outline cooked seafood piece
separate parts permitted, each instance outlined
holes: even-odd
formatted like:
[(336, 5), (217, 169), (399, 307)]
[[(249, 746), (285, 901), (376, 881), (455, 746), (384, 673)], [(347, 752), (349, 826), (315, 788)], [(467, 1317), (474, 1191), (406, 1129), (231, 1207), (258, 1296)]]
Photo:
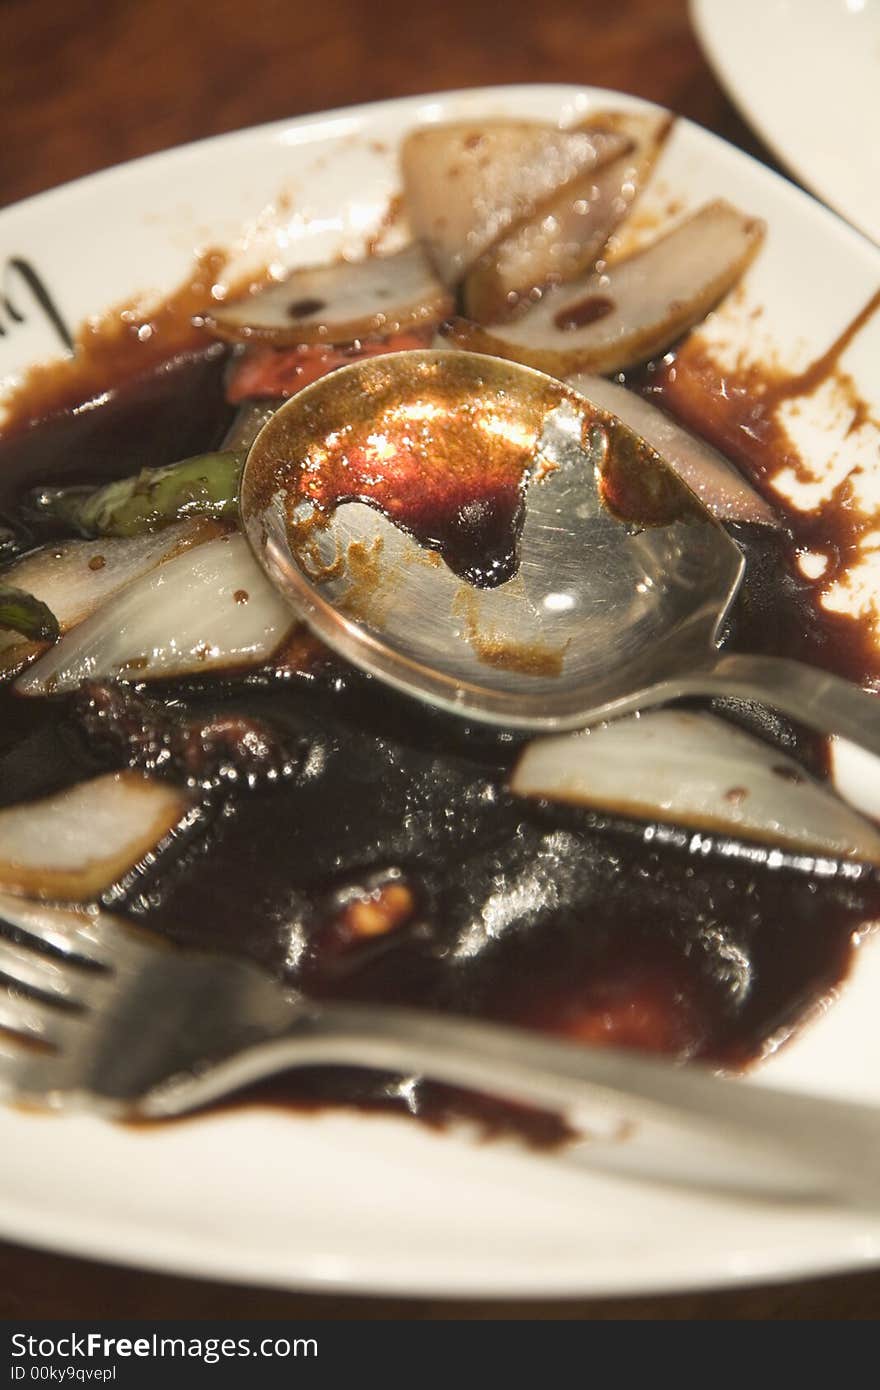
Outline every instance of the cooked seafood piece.
[(513, 322), (485, 327), (457, 318), (444, 331), (461, 347), (513, 359), (553, 375), (566, 376), (578, 371), (609, 373), (628, 368), (665, 350), (716, 305), (736, 283), (758, 251), (764, 236), (764, 223), (743, 214), (722, 199), (706, 205), (656, 241), (580, 281), (547, 291), (539, 303)]
[(654, 164), (670, 125), (667, 115), (649, 113), (601, 113), (590, 119), (588, 129), (607, 129), (625, 136), (632, 145), (616, 158), (568, 183), (528, 218), (491, 246), (468, 272), (461, 289), (465, 315), (480, 322), (491, 323), (507, 319), (545, 287), (569, 282), (591, 269), (617, 226), (627, 217)]
[(451, 287), (457, 284), (465, 273), (500, 237), (585, 173), (598, 169), (626, 151), (631, 143), (626, 134), (577, 128), (561, 130), (537, 121), (498, 120), (477, 122), (465, 121), (424, 127), (411, 132), (403, 142), (400, 154), (406, 204), (413, 231), (424, 243), (442, 281)]
[(452, 309), (452, 299), (436, 276), (421, 246), (414, 244), (393, 255), (294, 270), (284, 281), (249, 297), (223, 305), (204, 318), (208, 329), (224, 339), (245, 342), (257, 340), (282, 348), (309, 343), (341, 344), (428, 327), (442, 320)]

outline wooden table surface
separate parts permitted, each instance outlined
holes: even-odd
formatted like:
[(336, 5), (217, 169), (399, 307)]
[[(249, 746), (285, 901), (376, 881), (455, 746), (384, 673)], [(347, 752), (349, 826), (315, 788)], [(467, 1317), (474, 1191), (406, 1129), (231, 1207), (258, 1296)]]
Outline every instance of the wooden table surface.
[[(67, 180), (136, 156), (244, 126), (335, 106), (438, 89), (526, 81), (594, 84), (636, 93), (690, 117), (772, 164), (773, 160), (726, 99), (696, 44), (684, 0), (445, 0), (442, 5), (387, 0), (117, 0), (0, 0), (0, 207)], [(216, 1284), (121, 1269), (0, 1244), (0, 1318), (164, 1317), (405, 1318), (488, 1317), (576, 1318), (869, 1319), (880, 1314), (880, 1272), (776, 1286), (648, 1299), (496, 1303), (313, 1296)]]

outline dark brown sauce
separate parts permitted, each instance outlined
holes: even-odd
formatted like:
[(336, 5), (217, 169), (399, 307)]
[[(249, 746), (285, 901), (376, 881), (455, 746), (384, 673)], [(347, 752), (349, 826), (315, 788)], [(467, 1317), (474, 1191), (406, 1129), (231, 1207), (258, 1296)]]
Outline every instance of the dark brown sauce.
[[(135, 382), (111, 387), (99, 406), (84, 410), (56, 410), (60, 392), (46, 367), (45, 394), (34, 407), (48, 416), (36, 428), (25, 428), (26, 420), (16, 415), (14, 425), (0, 435), (0, 514), (11, 518), (24, 494), (46, 474), (60, 484), (99, 481), (136, 472), (145, 467), (166, 464), (202, 451), (208, 439), (212, 448), (218, 446), (235, 412), (224, 400), (222, 376), (228, 350), (217, 345), (171, 358)], [(66, 363), (55, 364), (60, 382), (67, 384)]]
[(428, 549), (440, 554), (452, 571), (474, 586), (488, 588), (501, 584), (513, 576), (517, 568), (517, 544), (525, 514), (521, 470), (517, 477), (493, 479), (481, 456), (473, 455), (473, 475), (450, 480), (438, 491), (425, 487), (420, 455), (400, 447), (392, 456), (381, 459), (369, 444), (351, 446), (347, 451), (345, 473), (325, 474), (312, 496), (324, 512), (332, 512), (339, 503), (357, 500), (374, 506)]
[(531, 399), (521, 405), (490, 375), (476, 393), (469, 363), (452, 355), (439, 372), (432, 362), (408, 363), (405, 372), (392, 371), (383, 361), (362, 363), (357, 373), (334, 376), (310, 395), (307, 412), (280, 413), (269, 425), (260, 440), (259, 494), (286, 493), (291, 546), (309, 571), (320, 577), (323, 567), (313, 544), (315, 531), (325, 528), (339, 504), (356, 501), (373, 506), (427, 550), (439, 554), (453, 572), (475, 587), (491, 588), (513, 577), (518, 567), (518, 545), (525, 512), (525, 493), (531, 474), (542, 466), (533, 448), (545, 413), (565, 396), (565, 388), (536, 388)]
[(453, 610), (463, 623), (465, 639), (482, 663), (496, 668), (528, 674), (557, 677), (562, 673), (567, 644), (554, 646), (539, 642), (522, 643), (485, 632), (480, 627), (478, 609), (471, 589), (462, 588), (453, 603)]
[[(786, 1035), (845, 977), (852, 955), (852, 935), (880, 913), (880, 890), (873, 872), (850, 866), (820, 876), (792, 857), (763, 858), (710, 835), (693, 837), (572, 808), (515, 800), (505, 788), (519, 740), (430, 712), (302, 644), (293, 643), (275, 672), (148, 690), (176, 721), (227, 731), (256, 723), (298, 752), (293, 773), (272, 786), (209, 793), (210, 827), (173, 857), (163, 859), (114, 906), (175, 941), (246, 955), (315, 997), (400, 1003), (518, 1023), (596, 1044), (611, 1043), (741, 1067)], [(65, 414), (0, 442), (0, 510), (13, 514), (22, 491), (37, 484), (120, 475), (217, 445), (231, 414), (222, 393), (223, 351), (213, 350), (160, 367), (88, 412)], [(816, 608), (814, 588), (796, 572), (798, 538), (743, 524), (732, 529), (748, 555), (747, 578), (730, 622), (729, 641), (746, 650), (783, 649), (850, 675), (858, 671), (859, 644), (841, 643), (838, 621)], [(125, 761), (126, 755), (83, 720), (77, 699), (24, 700), (0, 688), (0, 805), (43, 794)], [(566, 1132), (557, 1120), (410, 1079), (336, 1069), (301, 1073), (250, 1094), (308, 1108), (329, 1103), (401, 1111), (438, 1124), (451, 1113), (477, 1117), (488, 1132), (512, 1127), (540, 1143), (557, 1142)], [(822, 744), (775, 715), (733, 702), (718, 702), (724, 712), (819, 770)], [(376, 931), (343, 930), (353, 902), (380, 903), (384, 926)], [(388, 884), (404, 885), (409, 898), (381, 896)]]
[[(850, 478), (844, 479), (828, 502), (808, 512), (786, 503), (770, 485), (771, 477), (785, 467), (802, 481), (810, 478), (777, 412), (784, 403), (810, 396), (832, 382), (851, 413), (849, 434), (872, 420), (871, 410), (839, 365), (842, 354), (880, 307), (879, 289), (825, 351), (798, 373), (788, 373), (768, 365), (721, 366), (697, 337), (686, 341), (679, 350), (629, 376), (629, 383), (729, 457), (782, 515), (792, 540), (787, 559), (777, 562), (780, 585), (792, 596), (798, 592), (804, 600), (804, 622), (796, 629), (780, 619), (772, 598), (773, 583), (755, 587), (751, 603), (764, 619), (754, 623), (749, 639), (752, 650), (795, 657), (836, 672), (880, 692), (880, 655), (870, 623), (827, 610), (821, 604), (821, 593), (859, 559), (863, 536), (876, 528), (876, 519), (862, 512), (854, 503)], [(811, 550), (824, 555), (827, 565), (818, 579), (807, 579), (797, 563), (798, 554)]]
[(679, 521), (707, 523), (706, 514), (670, 467), (659, 464), (656, 456), (639, 438), (613, 419), (608, 419), (602, 424), (595, 422), (588, 426), (593, 454), (598, 459), (599, 495), (605, 507), (618, 519), (638, 528), (663, 527)]
[(318, 313), (326, 307), (325, 301), (317, 298), (307, 298), (292, 302), (288, 307), (287, 312), (290, 317), (297, 320)]
[(386, 243), (393, 233), (398, 230), (401, 224), (406, 222), (406, 211), (405, 200), (402, 193), (395, 193), (389, 200), (386, 210), (376, 231), (369, 236), (364, 249), (365, 255), (371, 257), (384, 254), (386, 249)]
[(554, 318), (554, 324), (560, 331), (572, 331), (598, 321), (612, 313), (616, 307), (614, 301), (607, 296), (591, 295), (584, 299), (559, 311)]
[(207, 341), (199, 317), (216, 304), (215, 287), (220, 287), (225, 298), (241, 295), (263, 283), (265, 276), (248, 276), (244, 282), (222, 282), (229, 260), (227, 252), (211, 248), (197, 257), (192, 272), (176, 290), (157, 301), (143, 304), (139, 299), (117, 305), (95, 319), (87, 320), (73, 337), (73, 354), (59, 361), (36, 364), (27, 371), (19, 386), (2, 400), (7, 416), (0, 432), (5, 436), (60, 412), (83, 409), (124, 383), (164, 370), (176, 357), (203, 350)]
[[(307, 409), (279, 412), (261, 436), (256, 464), (251, 458), (250, 504), (258, 508), (280, 492), (285, 495), (289, 541), (301, 565), (315, 581), (339, 577), (344, 565), (339, 558), (328, 569), (313, 541), (342, 503), (356, 501), (373, 506), (474, 588), (491, 588), (510, 580), (517, 572), (527, 490), (556, 469), (536, 448), (547, 413), (567, 401), (567, 387), (532, 378), (531, 393), (511, 391), (509, 369), (487, 370), (475, 384), (470, 360), (451, 354), (442, 365), (420, 359), (395, 372), (383, 362), (363, 362), (356, 373), (330, 377), (309, 396)], [(582, 436), (599, 472), (601, 499), (618, 518), (641, 528), (701, 517), (692, 495), (669, 468), (661, 467), (645, 444), (617, 421), (581, 418)], [(479, 638), (475, 626), (467, 639), (489, 664), (513, 669), (559, 673), (564, 652), (534, 646), (528, 653), (514, 644)], [(363, 601), (375, 591), (381, 561), (349, 553), (350, 571), (367, 559), (366, 585), (354, 584), (345, 612), (368, 614)]]

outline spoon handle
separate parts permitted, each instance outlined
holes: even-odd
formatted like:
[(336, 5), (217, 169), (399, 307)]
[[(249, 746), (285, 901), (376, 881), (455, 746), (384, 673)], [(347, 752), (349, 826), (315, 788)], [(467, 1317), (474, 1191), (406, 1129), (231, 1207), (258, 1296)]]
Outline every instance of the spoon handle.
[(686, 678), (686, 693), (737, 696), (766, 704), (819, 731), (839, 735), (880, 757), (880, 698), (837, 676), (797, 661), (784, 658), (724, 653), (711, 668), (694, 673)]

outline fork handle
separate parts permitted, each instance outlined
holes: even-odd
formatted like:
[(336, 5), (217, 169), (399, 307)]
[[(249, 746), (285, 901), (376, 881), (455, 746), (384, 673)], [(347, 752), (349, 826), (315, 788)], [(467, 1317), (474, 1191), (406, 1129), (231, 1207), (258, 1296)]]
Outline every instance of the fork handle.
[(582, 1151), (591, 1165), (689, 1184), (773, 1193), (823, 1193), (864, 1206), (880, 1206), (880, 1108), (816, 1098), (723, 1079), (694, 1063), (685, 1067), (628, 1053), (552, 1040), (521, 1029), (404, 1009), (337, 1004), (304, 1009), (301, 999), (295, 1003), (289, 1033), (253, 1047), (196, 1078), (189, 1076), (150, 1093), (140, 1112), (157, 1116), (176, 1113), (293, 1066), (340, 1065), (426, 1076), (448, 1084), (571, 1115), (591, 1140)]
[(880, 757), (880, 699), (849, 681), (804, 663), (780, 657), (723, 653), (711, 667), (688, 674), (681, 680), (677, 695), (724, 695), (756, 700), (780, 711), (816, 730), (841, 736)]

